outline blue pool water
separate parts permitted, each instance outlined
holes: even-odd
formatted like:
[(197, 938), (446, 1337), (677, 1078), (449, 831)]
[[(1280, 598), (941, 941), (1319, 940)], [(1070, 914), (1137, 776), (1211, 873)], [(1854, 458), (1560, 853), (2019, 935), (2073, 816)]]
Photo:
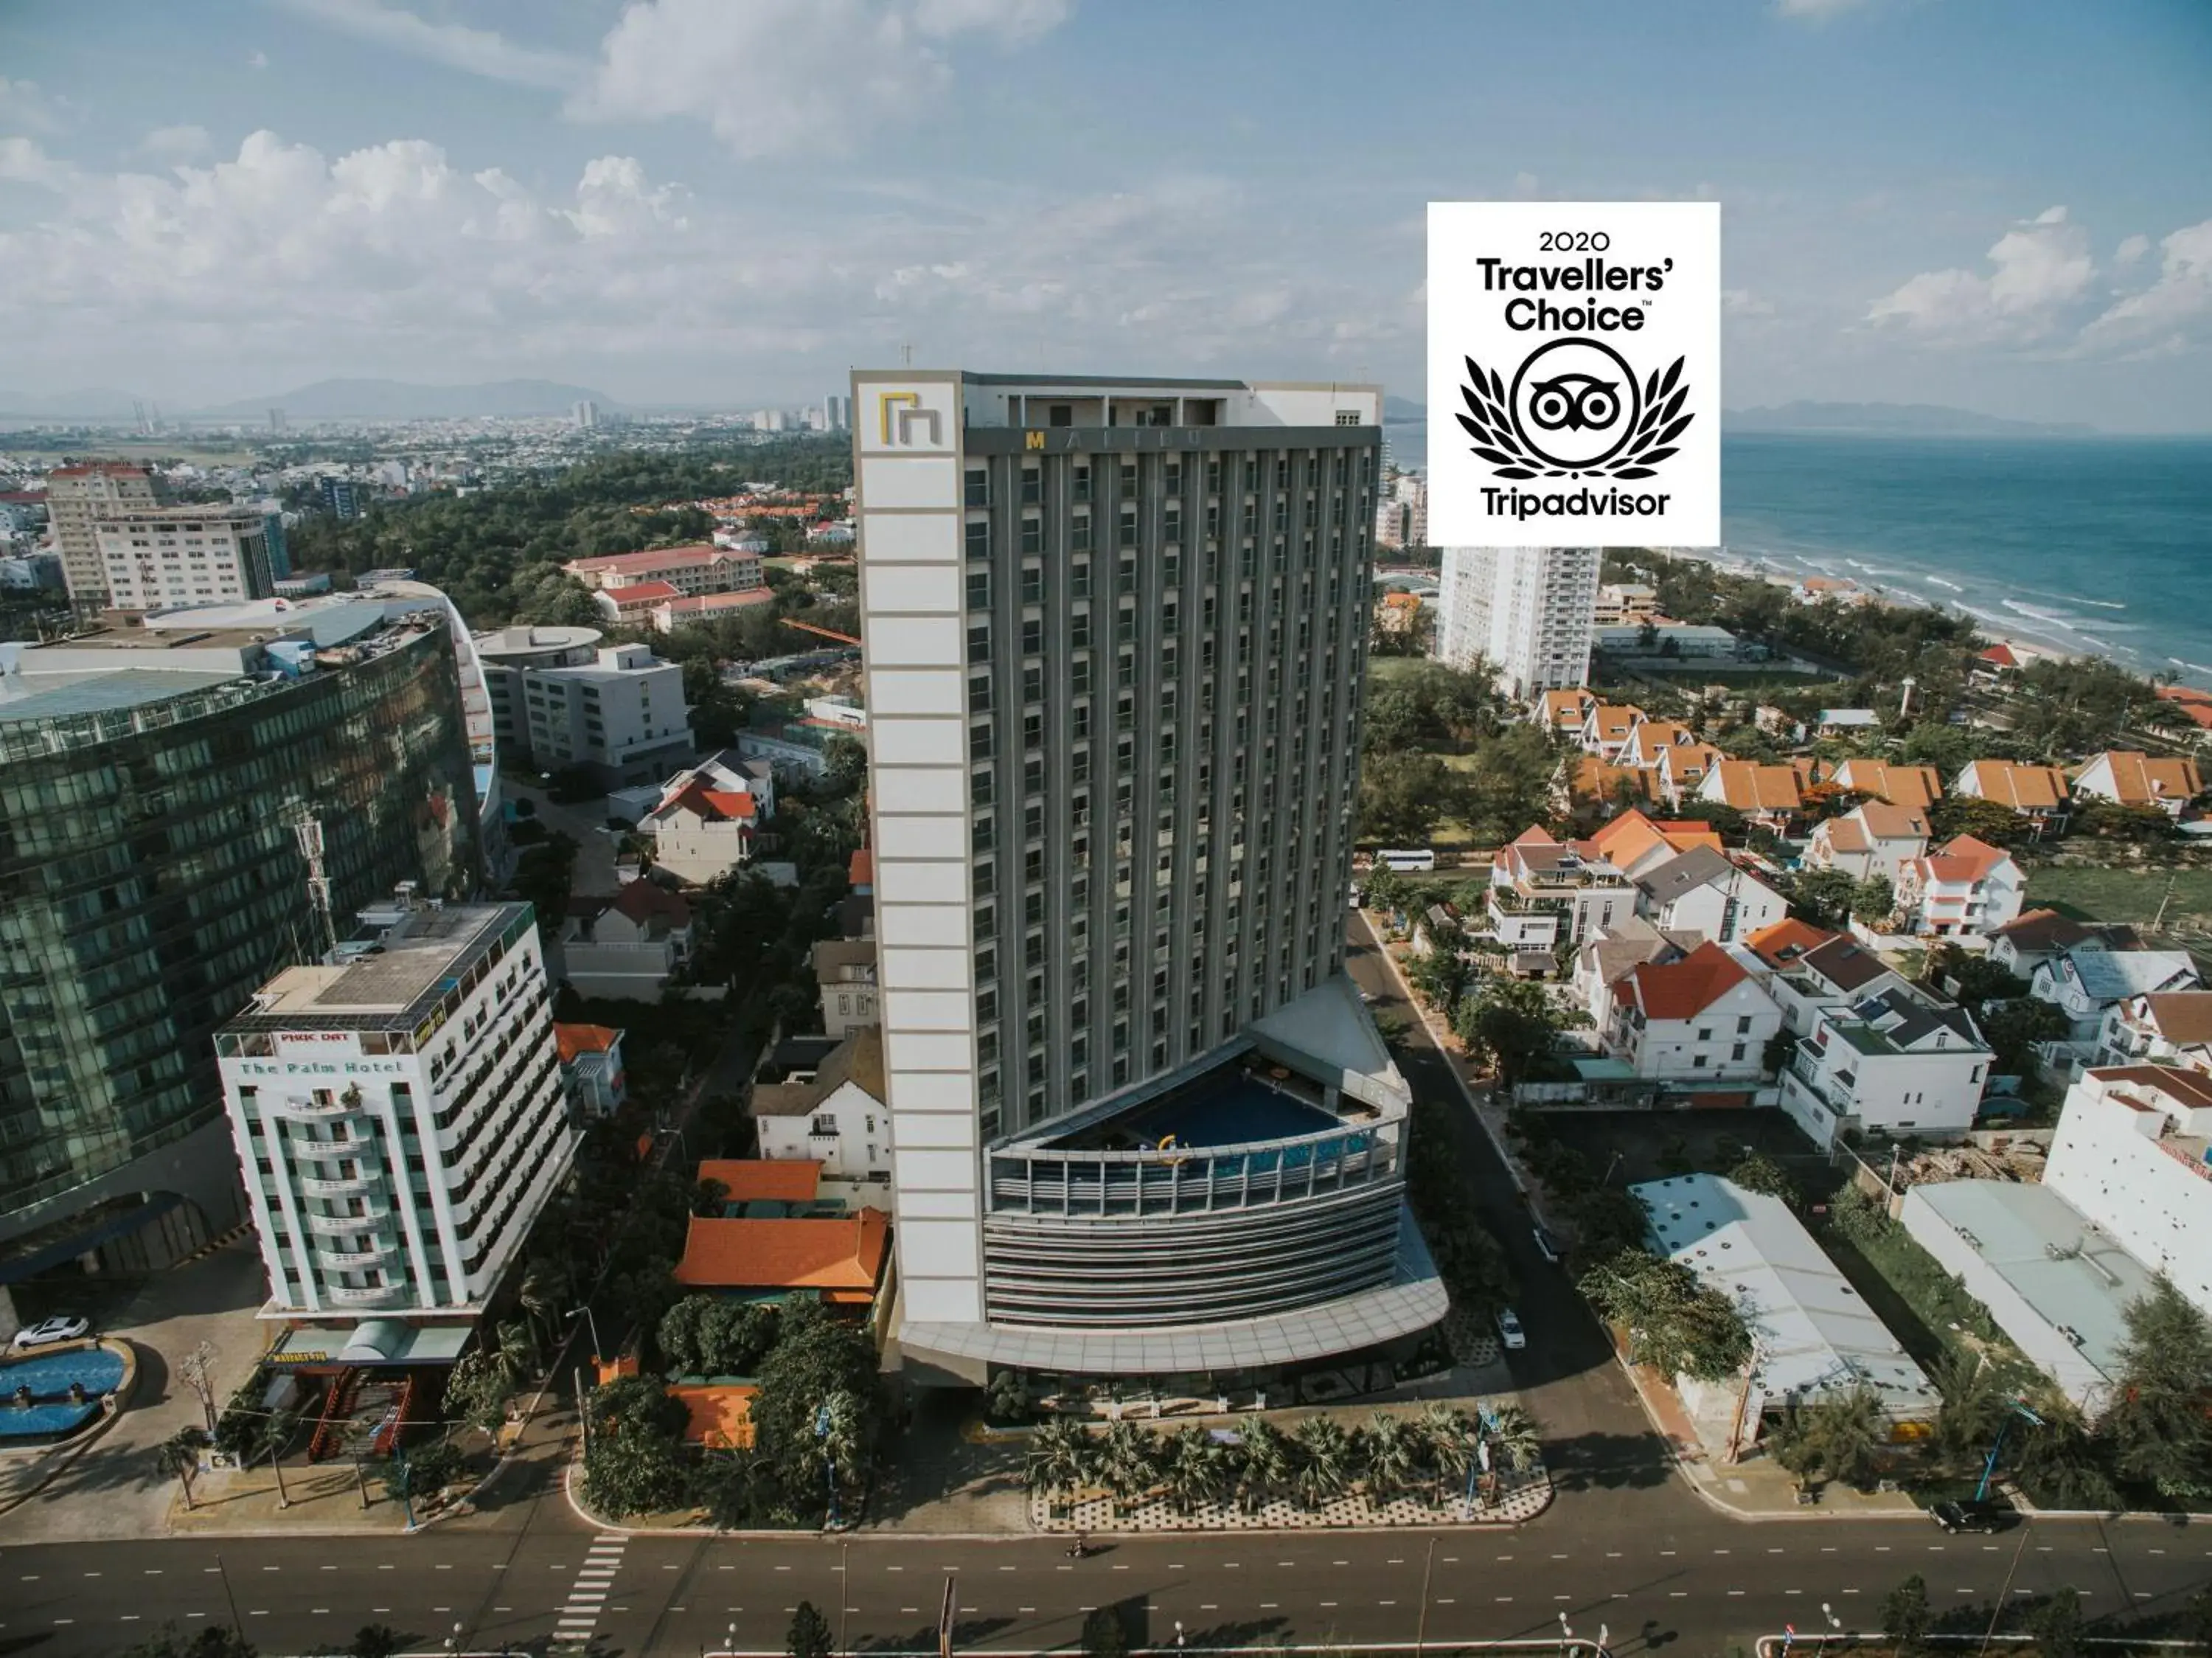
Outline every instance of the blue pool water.
[(1178, 1147), (1201, 1148), (1285, 1138), (1323, 1131), (1339, 1125), (1338, 1119), (1327, 1111), (1281, 1094), (1247, 1076), (1212, 1076), (1057, 1143), (1085, 1149), (1130, 1149), (1155, 1146), (1172, 1134)]
[[(69, 1432), (98, 1414), (100, 1397), (120, 1386), (125, 1369), (122, 1358), (102, 1349), (89, 1348), (0, 1362), (0, 1439), (56, 1436)], [(29, 1387), (34, 1402), (27, 1410), (14, 1403), (19, 1388)], [(68, 1393), (72, 1381), (81, 1383), (88, 1398), (82, 1405), (73, 1403)]]

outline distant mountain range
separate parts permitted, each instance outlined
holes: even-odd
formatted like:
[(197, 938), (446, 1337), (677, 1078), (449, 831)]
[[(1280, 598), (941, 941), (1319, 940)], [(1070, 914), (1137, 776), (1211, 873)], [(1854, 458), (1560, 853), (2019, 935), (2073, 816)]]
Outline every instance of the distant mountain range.
[(1899, 436), (2077, 436), (2095, 435), (2096, 428), (2080, 423), (2052, 424), (2005, 418), (1947, 406), (1922, 404), (1823, 402), (1799, 400), (1778, 405), (1723, 410), (1724, 430), (1735, 433), (1819, 433)]
[[(1905, 436), (2081, 436), (2095, 435), (2097, 428), (2083, 424), (2050, 424), (2005, 418), (1951, 407), (1923, 404), (1821, 402), (1800, 400), (1776, 405), (1723, 411), (1724, 430), (1733, 434), (1793, 433)], [(1386, 395), (1383, 411), (1385, 425), (1419, 422), (1425, 418), (1425, 405), (1403, 398)]]
[(605, 393), (586, 387), (528, 379), (465, 385), (434, 386), (378, 379), (326, 380), (279, 393), (190, 411), (186, 418), (262, 423), (270, 408), (280, 408), (293, 423), (344, 420), (392, 421), (480, 418), (531, 418), (567, 415), (576, 402), (589, 400), (611, 411), (620, 406)]

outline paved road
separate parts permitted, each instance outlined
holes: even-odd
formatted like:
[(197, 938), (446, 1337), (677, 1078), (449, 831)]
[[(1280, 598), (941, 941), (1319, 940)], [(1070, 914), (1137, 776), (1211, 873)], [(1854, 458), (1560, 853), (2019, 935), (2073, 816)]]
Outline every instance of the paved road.
[[(740, 1649), (781, 1651), (791, 1611), (804, 1598), (843, 1622), (846, 1645), (928, 1649), (945, 1571), (959, 1574), (962, 1648), (1021, 1652), (1074, 1644), (1087, 1609), (1122, 1605), (1144, 1641), (1171, 1645), (1179, 1621), (1190, 1644), (1410, 1642), (1419, 1624), (1425, 1575), (1428, 1640), (1455, 1643), (1554, 1634), (1563, 1611), (1581, 1637), (1607, 1629), (1614, 1652), (1705, 1658), (1788, 1623), (1812, 1631), (1826, 1602), (1849, 1628), (1872, 1629), (1882, 1595), (1907, 1574), (1921, 1573), (1938, 1608), (1984, 1618), (1995, 1603), (2075, 1586), (2094, 1617), (2173, 1611), (2212, 1580), (2212, 1528), (2155, 1522), (2040, 1521), (1994, 1539), (1944, 1537), (1919, 1521), (1784, 1520), (1750, 1525), (1713, 1511), (1674, 1475), (1593, 1319), (1518, 1223), (1498, 1227), (1520, 1279), (1531, 1348), (1508, 1356), (1516, 1383), (1546, 1428), (1561, 1489), (1552, 1511), (1524, 1527), (1416, 1534), (1279, 1534), (1117, 1541), (1079, 1564), (1049, 1539), (955, 1540), (865, 1533), (851, 1541), (623, 1537), (584, 1527), (550, 1480), (513, 1493), (496, 1519), (412, 1538), (193, 1539), (0, 1547), (0, 1653), (111, 1654), (164, 1622), (238, 1621), (264, 1654), (296, 1654), (343, 1643), (365, 1622), (390, 1624), (419, 1649), (596, 1644), (601, 1654), (697, 1654), (722, 1647), (733, 1624)], [(1463, 1107), (1449, 1116), (1472, 1198), (1491, 1216), (1516, 1215), (1520, 1201), (1494, 1149)], [(1444, 1063), (1415, 1027), (1401, 1056), (1409, 1082), (1422, 1094), (1457, 1100)], [(1352, 972), (1388, 1009), (1396, 991), (1367, 939), (1355, 930)]]
[[(1073, 1643), (1088, 1606), (1125, 1604), (1149, 1640), (1170, 1643), (1179, 1619), (1191, 1643), (1411, 1641), (1431, 1539), (1425, 1535), (1166, 1539), (1116, 1544), (1078, 1564), (1050, 1541), (960, 1542), (869, 1537), (839, 1542), (593, 1537), (538, 1525), (516, 1535), (439, 1532), (417, 1539), (288, 1539), (216, 1545), (203, 1540), (14, 1548), (0, 1553), (0, 1652), (109, 1653), (172, 1618), (185, 1625), (237, 1617), (264, 1654), (298, 1653), (347, 1639), (362, 1623), (380, 1622), (433, 1649), (453, 1631), (475, 1650), (596, 1637), (605, 1653), (693, 1654), (722, 1645), (733, 1622), (741, 1649), (778, 1650), (801, 1598), (835, 1615), (843, 1572), (848, 1643), (927, 1646), (945, 1570), (959, 1573), (963, 1648), (1023, 1650)], [(2212, 1577), (2212, 1528), (2043, 1521), (1997, 1539), (1949, 1538), (1899, 1522), (1788, 1522), (1743, 1527), (1704, 1513), (1681, 1528), (1624, 1524), (1604, 1506), (1586, 1503), (1516, 1532), (1436, 1533), (1426, 1636), (1440, 1643), (1544, 1634), (1565, 1611), (1579, 1634), (1608, 1625), (1616, 1653), (1672, 1649), (1684, 1658), (1705, 1658), (1755, 1632), (1817, 1624), (1824, 1600), (1852, 1628), (1873, 1627), (1882, 1595), (1907, 1573), (1922, 1573), (1937, 1608), (1988, 1606), (2009, 1585), (2014, 1600), (2070, 1583), (2083, 1591), (2091, 1615), (2172, 1610)]]
[(1628, 1380), (1613, 1361), (1609, 1342), (1561, 1267), (1544, 1261), (1531, 1239), (1533, 1220), (1498, 1152), (1459, 1093), (1449, 1067), (1398, 986), (1361, 917), (1352, 923), (1347, 967), (1379, 1015), (1396, 1013), (1408, 1032), (1397, 1045), (1401, 1069), (1417, 1095), (1446, 1101), (1456, 1153), (1475, 1207), (1504, 1247), (1519, 1285), (1516, 1308), (1529, 1334), (1529, 1347), (1504, 1356), (1518, 1389), (1544, 1430), (1547, 1456), (1563, 1494), (1601, 1489), (1623, 1513), (1656, 1523), (1703, 1505), (1672, 1472), (1663, 1442), (1653, 1431)]

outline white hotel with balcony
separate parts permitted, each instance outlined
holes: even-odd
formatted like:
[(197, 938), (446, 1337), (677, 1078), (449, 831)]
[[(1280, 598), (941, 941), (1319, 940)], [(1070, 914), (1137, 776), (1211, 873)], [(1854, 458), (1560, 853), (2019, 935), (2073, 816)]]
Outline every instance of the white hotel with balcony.
[(578, 1137), (567, 1116), (541, 944), (526, 904), (441, 906), (403, 891), (395, 903), (362, 912), (366, 935), (336, 947), (327, 963), (284, 969), (216, 1036), (228, 1112), (270, 1285), (263, 1317), (460, 1322), (477, 1316), (517, 1255), (537, 1215), (571, 1166)]

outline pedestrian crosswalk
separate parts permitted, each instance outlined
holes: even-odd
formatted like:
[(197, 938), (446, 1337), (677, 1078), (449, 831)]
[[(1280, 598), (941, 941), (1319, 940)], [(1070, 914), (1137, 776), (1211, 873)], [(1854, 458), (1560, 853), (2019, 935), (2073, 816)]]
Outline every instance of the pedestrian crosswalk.
[(553, 1646), (556, 1652), (582, 1652), (590, 1647), (629, 1539), (623, 1534), (601, 1533), (592, 1543), (556, 1623)]

